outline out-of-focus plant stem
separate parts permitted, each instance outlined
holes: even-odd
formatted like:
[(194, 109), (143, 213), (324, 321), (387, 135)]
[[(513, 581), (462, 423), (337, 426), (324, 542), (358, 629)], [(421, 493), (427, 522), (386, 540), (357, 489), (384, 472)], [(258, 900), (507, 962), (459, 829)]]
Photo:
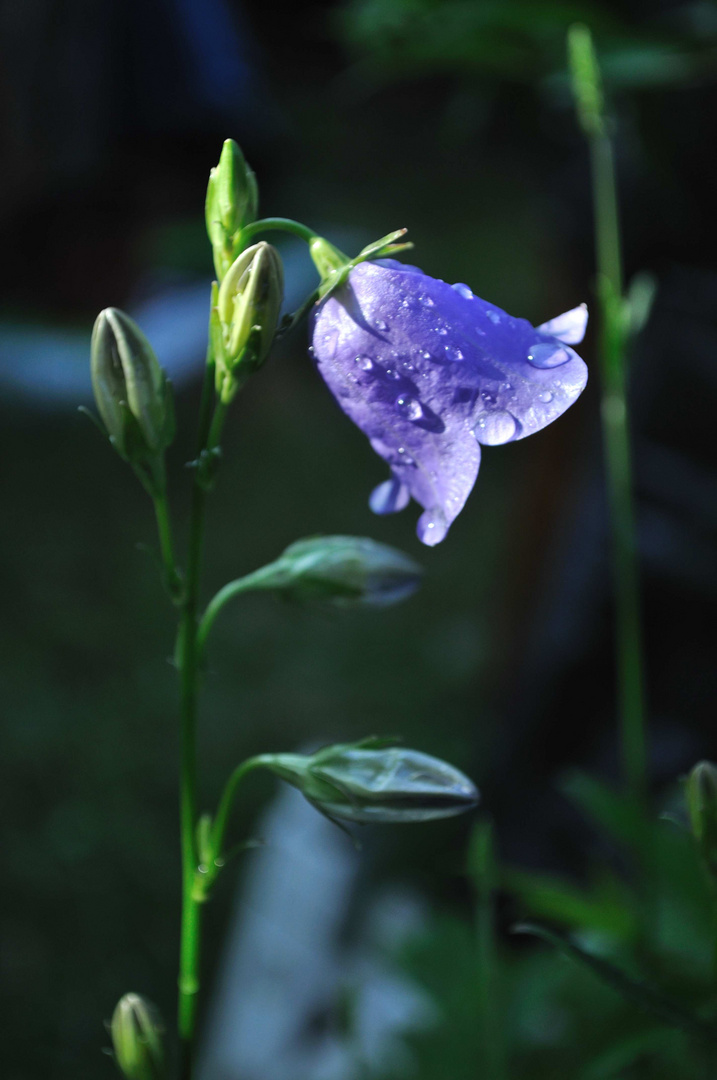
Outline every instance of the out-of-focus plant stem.
[(495, 906), (494, 900), (496, 879), (493, 845), (493, 830), (490, 822), (484, 820), (475, 827), (471, 841), (470, 854), (470, 868), (476, 891), (475, 917), (478, 991), (478, 1012), (477, 1021), (480, 1025), (482, 1053), (480, 1075), (487, 1080), (507, 1080), (507, 1066), (501, 1028), (501, 1011), (496, 982), (498, 959), (496, 952)]
[(647, 749), (644, 692), (643, 651), (630, 442), (626, 368), (628, 339), (626, 302), (623, 297), (621, 245), (613, 150), (605, 115), (600, 73), (588, 27), (576, 25), (569, 31), (568, 41), (573, 90), (579, 120), (590, 149), (600, 324), (598, 347), (601, 383), (601, 413), (611, 531), (616, 623), (616, 648), (622, 765), (627, 790), (638, 803), (644, 802), (647, 785)]

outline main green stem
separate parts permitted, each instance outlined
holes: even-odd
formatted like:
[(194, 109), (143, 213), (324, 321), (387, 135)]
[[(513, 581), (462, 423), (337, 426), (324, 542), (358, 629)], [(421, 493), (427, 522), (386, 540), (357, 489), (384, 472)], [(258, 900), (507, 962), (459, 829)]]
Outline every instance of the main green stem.
[[(204, 894), (196, 886), (199, 872), (196, 839), (197, 810), (196, 781), (196, 726), (199, 668), (197, 642), (197, 620), (206, 499), (206, 493), (197, 468), (191, 501), (188, 554), (184, 596), (177, 643), (177, 661), (180, 679), (181, 721), (180, 734), (180, 820), (182, 871), (182, 905), (180, 939), (178, 1026), (180, 1045), (180, 1080), (192, 1080), (197, 1004), (200, 982), (201, 912)], [(218, 403), (212, 420), (211, 408), (213, 396), (214, 366), (209, 356), (205, 375), (199, 425), (199, 450), (212, 449), (218, 445), (226, 407)]]
[(639, 580), (637, 566), (635, 517), (632, 490), (632, 470), (626, 394), (626, 334), (624, 318), (619, 220), (613, 152), (609, 136), (603, 130), (590, 136), (590, 145), (596, 248), (601, 316), (599, 356), (602, 385), (601, 413), (612, 540), (612, 550), (616, 613), (616, 648), (622, 763), (627, 790), (639, 804), (644, 801), (647, 785), (647, 750)]

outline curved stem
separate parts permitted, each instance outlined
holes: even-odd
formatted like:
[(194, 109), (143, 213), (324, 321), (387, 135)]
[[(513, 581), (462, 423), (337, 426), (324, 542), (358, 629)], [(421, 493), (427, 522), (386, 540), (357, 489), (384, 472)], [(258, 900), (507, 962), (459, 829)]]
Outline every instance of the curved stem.
[(248, 759), (235, 768), (225, 786), (212, 827), (211, 836), (212, 867), (210, 872), (215, 869), (214, 865), (222, 858), (222, 854), (228, 821), (235, 795), (240, 783), (250, 771), (264, 766), (272, 759), (272, 755), (263, 754)]
[(273, 563), (250, 574), (229, 583), (219, 590), (211, 600), (199, 622), (197, 633), (197, 648), (199, 658), (203, 655), (208, 637), (215, 620), (222, 609), (230, 600), (244, 592), (274, 586), (269, 584), (270, 578), (275, 585), (276, 580)]
[(266, 231), (284, 231), (294, 235), (308, 243), (317, 238), (319, 234), (308, 227), (291, 219), (278, 217), (271, 217), (257, 220), (245, 226), (242, 230), (242, 243), (259, 233)]

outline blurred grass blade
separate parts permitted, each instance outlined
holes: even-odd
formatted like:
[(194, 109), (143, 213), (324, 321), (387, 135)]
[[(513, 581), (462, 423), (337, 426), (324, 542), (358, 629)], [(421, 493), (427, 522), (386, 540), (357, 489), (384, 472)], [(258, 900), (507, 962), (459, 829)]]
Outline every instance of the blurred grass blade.
[(562, 954), (591, 969), (600, 980), (614, 989), (626, 1000), (657, 1017), (665, 1023), (686, 1032), (701, 1041), (717, 1045), (717, 1030), (714, 1025), (708, 1024), (645, 982), (629, 975), (612, 963), (587, 951), (573, 942), (543, 927), (530, 923), (521, 923), (512, 927), (513, 933), (528, 934), (534, 936), (558, 949)]
[(620, 883), (613, 879), (602, 883), (601, 887), (589, 893), (570, 882), (548, 874), (540, 874), (507, 868), (501, 872), (501, 882), (506, 891), (519, 898), (532, 915), (561, 922), (574, 929), (588, 929), (612, 935), (621, 939), (632, 939), (636, 928), (636, 921), (630, 898)]

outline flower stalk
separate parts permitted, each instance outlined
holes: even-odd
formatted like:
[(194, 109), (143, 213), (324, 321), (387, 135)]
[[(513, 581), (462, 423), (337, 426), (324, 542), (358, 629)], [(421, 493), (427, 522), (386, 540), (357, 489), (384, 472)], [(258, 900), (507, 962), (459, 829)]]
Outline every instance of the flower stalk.
[(632, 468), (627, 397), (627, 354), (629, 315), (623, 292), (619, 215), (613, 149), (607, 122), (599, 67), (588, 28), (578, 24), (569, 31), (568, 44), (574, 98), (580, 126), (589, 144), (598, 284), (598, 297), (601, 313), (598, 353), (601, 379), (601, 414), (610, 518), (615, 606), (616, 656), (618, 683), (622, 767), (626, 788), (638, 803), (644, 802), (647, 786), (647, 742), (644, 692), (643, 651), (634, 505), (632, 490)]

